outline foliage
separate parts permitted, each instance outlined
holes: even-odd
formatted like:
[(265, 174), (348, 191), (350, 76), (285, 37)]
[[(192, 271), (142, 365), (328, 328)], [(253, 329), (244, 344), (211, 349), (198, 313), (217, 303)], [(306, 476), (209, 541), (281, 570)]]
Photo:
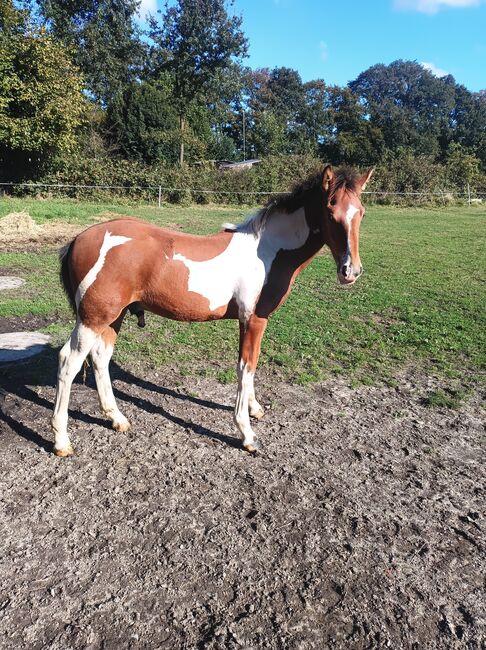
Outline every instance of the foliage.
[(484, 178), (480, 171), (481, 161), (477, 157), (470, 153), (468, 149), (455, 142), (450, 144), (447, 154), (447, 162), (446, 171), (449, 182), (458, 186), (462, 186), (465, 190), (467, 186), (473, 191), (478, 190), (484, 181)]
[(133, 82), (125, 87), (124, 91), (117, 96), (108, 108), (107, 115), (110, 138), (122, 155), (129, 159), (142, 161), (149, 164), (162, 160), (173, 162), (177, 155), (174, 145), (174, 133), (177, 129), (178, 117), (170, 102), (170, 84), (140, 83)]
[(64, 47), (43, 31), (28, 31), (25, 25), (21, 28), (17, 23), (17, 29), (3, 34), (0, 39), (0, 156), (3, 161), (4, 174), (8, 171), (9, 179), (28, 176), (50, 155), (75, 150), (77, 143), (77, 132), (86, 115), (86, 101), (82, 94), (82, 82), (78, 71), (72, 63)]
[(54, 38), (71, 48), (76, 63), (83, 72), (87, 85), (87, 89), (91, 96), (105, 105), (119, 93), (140, 74), (145, 56), (146, 47), (141, 39), (141, 34), (135, 23), (135, 17), (139, 4), (139, 0), (72, 0), (68, 3), (64, 0), (37, 0), (39, 10)]
[(449, 114), (454, 106), (454, 82), (451, 76), (440, 80), (418, 63), (398, 60), (387, 66), (381, 64), (373, 66), (359, 75), (357, 79), (349, 84), (350, 89), (358, 96), (370, 117), (370, 122), (381, 130), (386, 147), (391, 151), (396, 151), (401, 148), (412, 148), (417, 154), (437, 156), (439, 137), (447, 124)]
[(383, 157), (385, 146), (382, 130), (366, 118), (366, 110), (349, 88), (341, 88), (335, 85), (327, 90), (328, 119), (329, 125), (320, 148), (322, 157), (335, 162), (341, 162), (351, 165), (365, 165), (376, 164)]
[[(206, 169), (211, 160), (273, 157), (304, 155), (337, 165), (380, 166), (374, 188), (381, 182), (386, 192), (406, 187), (409, 192), (463, 191), (468, 184), (474, 191), (486, 191), (486, 92), (472, 93), (449, 76), (439, 79), (414, 60), (372, 65), (347, 86), (329, 86), (321, 78), (304, 83), (297, 71), (287, 67), (251, 70), (240, 65), (248, 47), (239, 17), (230, 15), (231, 0), (175, 0), (150, 20), (150, 32), (143, 37), (135, 21), (139, 0), (22, 0), (0, 0), (0, 156), (11, 177), (37, 178), (41, 167), (48, 176), (57, 175), (61, 152), (79, 150), (80, 176), (98, 176), (97, 162), (92, 168), (84, 159), (106, 160), (108, 177), (124, 176), (124, 168), (114, 158), (162, 168), (157, 174), (174, 179), (185, 201), (191, 200), (189, 185), (203, 187), (195, 172), (180, 173), (165, 168), (182, 161)], [(238, 177), (241, 187), (255, 187), (266, 165)], [(232, 183), (207, 170), (210, 192)], [(134, 176), (151, 178), (154, 170), (137, 168)], [(82, 70), (81, 78), (72, 62)]]
[[(175, 6), (167, 6), (163, 21), (160, 25), (152, 18), (150, 35), (154, 43), (152, 50), (152, 76), (157, 78), (162, 74), (171, 76), (173, 83), (172, 103), (180, 118), (181, 131), (184, 131), (186, 118), (191, 107), (196, 100), (209, 97), (217, 92), (215, 85), (219, 73), (230, 67), (234, 58), (245, 56), (247, 45), (246, 40), (241, 30), (241, 18), (228, 16), (224, 0), (179, 0)], [(182, 140), (180, 151), (180, 162), (184, 162), (184, 149)]]
[[(114, 197), (134, 198), (155, 201), (158, 194), (158, 187), (162, 187), (162, 200), (174, 203), (262, 204), (271, 193), (287, 191), (294, 185), (322, 167), (322, 161), (310, 155), (278, 156), (269, 156), (263, 159), (260, 164), (243, 171), (221, 171), (210, 163), (180, 166), (157, 163), (149, 166), (141, 162), (125, 160), (114, 156), (95, 158), (75, 154), (57, 158), (39, 179), (40, 183), (75, 185), (81, 186), (56, 190), (56, 195), (84, 198), (89, 197), (103, 199)], [(403, 151), (396, 155), (389, 154), (377, 167), (373, 180), (368, 189), (372, 194), (366, 196), (366, 202), (406, 203), (411, 204), (436, 202), (442, 205), (452, 199), (448, 193), (455, 192), (465, 196), (466, 188), (461, 167), (453, 173), (453, 162), (448, 166), (437, 163), (430, 157), (417, 157), (410, 151)], [(15, 194), (49, 194), (49, 190), (34, 186), (11, 188)], [(477, 185), (470, 184), (473, 192), (486, 188), (486, 177), (481, 175), (477, 177)], [(103, 189), (86, 187), (95, 185), (107, 187)], [(404, 196), (394, 196), (394, 192), (402, 192)]]

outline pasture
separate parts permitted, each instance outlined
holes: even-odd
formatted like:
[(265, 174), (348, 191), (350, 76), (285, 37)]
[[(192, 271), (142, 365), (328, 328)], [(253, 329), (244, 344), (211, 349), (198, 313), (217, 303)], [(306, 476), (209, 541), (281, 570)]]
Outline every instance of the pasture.
[[(484, 352), (486, 348), (486, 210), (483, 206), (411, 209), (369, 206), (362, 226), (361, 253), (365, 274), (349, 291), (336, 286), (334, 263), (326, 250), (301, 274), (287, 303), (269, 320), (255, 386), (268, 413), (256, 426), (263, 452), (252, 458), (240, 450), (231, 415), (236, 380), (237, 326), (234, 322), (191, 324), (170, 322), (146, 313), (147, 327), (140, 331), (133, 316), (125, 321), (112, 364), (115, 394), (134, 427), (126, 433), (111, 432), (100, 415), (91, 372), (79, 377), (71, 397), (70, 424), (76, 455), (70, 460), (52, 456), (49, 422), (53, 402), (57, 352), (71, 331), (72, 319), (58, 280), (57, 247), (84, 226), (117, 214), (132, 214), (161, 225), (202, 234), (217, 230), (223, 222), (238, 222), (249, 212), (243, 208), (200, 206), (159, 208), (56, 200), (6, 199), (0, 200), (0, 274), (22, 276), (27, 282), (22, 288), (0, 293), (0, 332), (36, 329), (51, 335), (51, 348), (28, 363), (1, 367), (0, 454), (0, 646), (23, 648), (324, 648), (479, 648), (486, 642), (483, 582), (480, 568), (484, 558)], [(1, 240), (2, 216), (25, 211), (38, 228)]]

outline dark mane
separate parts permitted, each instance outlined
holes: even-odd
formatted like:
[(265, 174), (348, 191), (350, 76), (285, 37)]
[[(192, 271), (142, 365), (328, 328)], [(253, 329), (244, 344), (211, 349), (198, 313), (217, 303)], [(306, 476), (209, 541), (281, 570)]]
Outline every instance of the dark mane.
[(359, 191), (360, 187), (359, 181), (360, 177), (358, 172), (354, 169), (349, 167), (340, 167), (335, 173), (335, 177), (331, 187), (331, 191), (330, 196), (332, 197), (341, 188), (349, 190), (355, 193)]
[[(294, 186), (290, 193), (271, 197), (264, 207), (267, 209), (271, 208), (272, 212), (279, 210), (290, 214), (303, 206), (311, 193), (321, 190), (322, 174), (322, 170), (315, 173), (310, 177)], [(340, 189), (344, 188), (356, 193), (359, 189), (359, 173), (352, 168), (344, 166), (337, 169), (335, 172), (334, 180), (330, 189), (330, 198)]]
[[(322, 194), (322, 170), (315, 173), (303, 181), (295, 185), (291, 192), (271, 196), (264, 207), (238, 225), (228, 224), (223, 224), (223, 228), (230, 231), (252, 232), (256, 235), (261, 231), (269, 217), (278, 212), (292, 213), (304, 206), (311, 195)], [(348, 167), (340, 167), (334, 173), (334, 179), (330, 189), (329, 199), (342, 187), (356, 193), (360, 188), (358, 172)]]
[(293, 188), (290, 193), (275, 195), (269, 199), (265, 206), (266, 209), (271, 208), (272, 211), (282, 211), (287, 213), (291, 213), (297, 210), (303, 206), (310, 193), (314, 193), (316, 190), (321, 188), (322, 172), (315, 172), (312, 176), (297, 184)]

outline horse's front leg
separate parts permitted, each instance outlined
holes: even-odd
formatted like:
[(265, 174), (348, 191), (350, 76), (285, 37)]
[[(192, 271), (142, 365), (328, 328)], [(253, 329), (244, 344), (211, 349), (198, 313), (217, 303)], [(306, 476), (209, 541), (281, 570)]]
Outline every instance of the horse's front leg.
[(258, 446), (255, 440), (255, 435), (250, 424), (250, 411), (253, 417), (259, 418), (263, 416), (263, 410), (256, 400), (254, 392), (254, 377), (260, 352), (261, 342), (267, 323), (267, 319), (252, 315), (246, 323), (240, 323), (240, 351), (237, 369), (238, 379), (238, 387), (234, 415), (235, 422), (242, 436), (244, 448), (250, 452), (255, 452)]

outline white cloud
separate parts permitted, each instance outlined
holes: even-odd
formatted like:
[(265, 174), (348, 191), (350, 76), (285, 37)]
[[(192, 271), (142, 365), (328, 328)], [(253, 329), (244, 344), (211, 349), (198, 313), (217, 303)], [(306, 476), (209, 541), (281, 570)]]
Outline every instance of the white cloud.
[(425, 62), (421, 62), (420, 65), (424, 68), (430, 72), (435, 76), (440, 78), (449, 75), (450, 73), (438, 67), (433, 63)]
[(323, 41), (320, 41), (319, 44), (320, 55), (321, 61), (326, 62), (328, 58), (328, 48), (327, 44)]
[(156, 14), (158, 8), (157, 5), (157, 0), (142, 0), (138, 12), (139, 16), (144, 20), (148, 13)]
[(482, 0), (394, 0), (393, 5), (395, 9), (402, 10), (418, 11), (418, 12), (430, 14), (434, 14), (445, 8), (466, 8), (479, 6)]

